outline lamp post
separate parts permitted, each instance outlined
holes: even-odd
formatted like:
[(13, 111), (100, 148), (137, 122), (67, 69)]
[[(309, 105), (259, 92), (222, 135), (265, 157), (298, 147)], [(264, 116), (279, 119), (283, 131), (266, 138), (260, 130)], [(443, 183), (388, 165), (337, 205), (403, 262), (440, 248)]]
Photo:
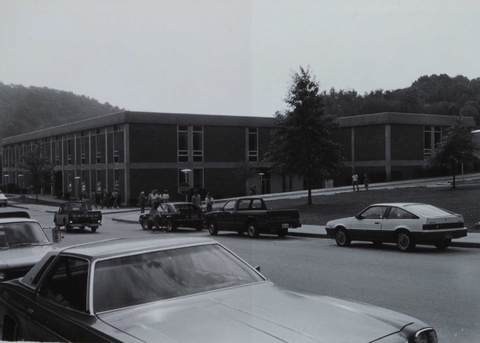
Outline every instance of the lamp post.
[(76, 176), (74, 177), (75, 181), (75, 189), (76, 199), (79, 200), (79, 187), (80, 177), (78, 176)]
[(20, 198), (22, 198), (23, 184), (23, 179), (24, 175), (23, 174), (19, 174), (18, 177), (21, 181), (20, 183), (19, 181), (20, 185)]
[(4, 174), (4, 176), (6, 179), (5, 183), (6, 181), (6, 192), (4, 193), (8, 193), (8, 180), (9, 174)]

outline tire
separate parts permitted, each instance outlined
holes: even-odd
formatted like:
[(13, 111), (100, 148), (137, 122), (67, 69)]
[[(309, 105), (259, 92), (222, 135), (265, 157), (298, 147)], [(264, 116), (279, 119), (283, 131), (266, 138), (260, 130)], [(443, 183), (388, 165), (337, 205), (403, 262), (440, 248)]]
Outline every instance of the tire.
[(142, 229), (145, 230), (150, 230), (149, 223), (148, 225), (149, 219), (143, 219), (141, 222)]
[(249, 222), (247, 225), (247, 232), (249, 237), (254, 238), (258, 237), (259, 235), (259, 231), (255, 223), (253, 222)]
[(167, 219), (166, 224), (166, 228), (167, 232), (171, 232), (175, 230), (175, 226), (172, 220), (171, 219)]
[(91, 232), (94, 233), (97, 231), (98, 227), (96, 226), (91, 226), (93, 227), (89, 227), (91, 228)]
[(278, 229), (277, 232), (277, 236), (281, 238), (287, 237), (286, 236), (288, 233), (288, 229), (285, 229), (281, 228), (283, 229)]
[(441, 250), (445, 250), (446, 249), (450, 246), (451, 242), (451, 239), (448, 239), (444, 240), (433, 245), (437, 248)]
[(416, 244), (415, 243), (412, 236), (407, 232), (403, 231), (397, 234), (397, 247), (400, 251), (405, 252), (414, 250)]
[(210, 235), (215, 236), (218, 234), (218, 228), (214, 221), (210, 221), (208, 224), (208, 228)]
[(341, 247), (346, 247), (350, 245), (351, 241), (351, 240), (346, 229), (342, 228), (335, 230), (335, 240), (337, 245)]

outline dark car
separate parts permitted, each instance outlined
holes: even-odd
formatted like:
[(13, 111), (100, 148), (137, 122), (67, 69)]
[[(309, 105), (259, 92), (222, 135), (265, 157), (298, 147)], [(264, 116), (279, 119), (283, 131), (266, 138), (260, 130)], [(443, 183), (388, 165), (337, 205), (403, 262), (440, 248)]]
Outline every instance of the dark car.
[[(47, 237), (42, 227), (36, 220), (30, 219), (27, 212), (15, 211), (17, 212), (4, 212), (0, 213), (0, 281), (4, 281), (23, 276), (48, 252), (52, 250), (52, 244)], [(56, 230), (52, 228), (53, 240), (56, 243), (60, 242), (60, 236)]]
[(263, 199), (255, 197), (244, 197), (246, 198), (229, 199), (221, 209), (212, 212), (208, 212), (205, 216), (205, 222), (211, 235), (217, 235), (219, 231), (235, 231), (242, 236), (246, 231), (249, 237), (258, 237), (261, 233), (272, 234), (276, 234), (280, 237), (284, 237), (288, 234), (288, 230), (301, 227), (298, 209), (277, 209), (279, 210), (268, 209)]
[(90, 201), (68, 201), (61, 205), (54, 215), (54, 224), (59, 227), (64, 226), (66, 231), (70, 231), (74, 228), (84, 229), (89, 226), (93, 234), (101, 226), (102, 216), (101, 211), (92, 210), (91, 203)]
[(94, 342), (262, 342), (422, 342), (437, 343), (435, 329), (417, 319), (379, 307), (322, 296), (308, 295), (281, 289), (221, 244), (208, 238), (148, 237), (122, 238), (70, 247), (48, 253), (25, 277), (0, 284), (0, 320), (3, 340)]
[(171, 203), (161, 204), (158, 208), (157, 214), (153, 216), (148, 213), (141, 214), (139, 218), (139, 222), (144, 230), (151, 230), (157, 227), (160, 228), (164, 228), (168, 231), (174, 231), (176, 228), (181, 227), (195, 228), (197, 230), (202, 230), (204, 223), (204, 213), (201, 208), (198, 207), (192, 203), (188, 202), (173, 202)]

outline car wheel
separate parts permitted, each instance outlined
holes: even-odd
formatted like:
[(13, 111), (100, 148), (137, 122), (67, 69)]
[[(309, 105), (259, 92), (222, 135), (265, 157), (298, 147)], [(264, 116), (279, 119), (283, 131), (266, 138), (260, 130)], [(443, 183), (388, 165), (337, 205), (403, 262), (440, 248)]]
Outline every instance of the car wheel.
[(415, 243), (413, 239), (409, 233), (404, 231), (401, 231), (397, 236), (397, 246), (400, 251), (404, 252), (408, 251), (412, 251), (415, 247)]
[(349, 237), (348, 233), (345, 229), (341, 228), (342, 229), (337, 229), (335, 233), (335, 240), (337, 245), (342, 247), (346, 247), (350, 245), (351, 241), (350, 237)]
[(443, 250), (449, 247), (451, 243), (451, 239), (447, 239), (445, 240), (444, 240), (438, 243), (434, 244), (436, 248), (437, 248), (441, 250)]
[(96, 226), (92, 226), (91, 228), (91, 232), (94, 233), (97, 231), (98, 227)]
[(142, 229), (145, 230), (150, 230), (149, 223), (148, 224), (149, 220), (150, 219), (143, 219), (141, 222)]
[(255, 223), (253, 222), (249, 222), (247, 226), (247, 232), (249, 237), (254, 238), (258, 237), (259, 235), (259, 231)]
[(287, 237), (286, 236), (288, 233), (288, 229), (285, 229), (281, 228), (283, 229), (278, 229), (277, 232), (277, 236), (281, 238)]
[(210, 235), (216, 236), (218, 233), (218, 228), (214, 221), (210, 221), (208, 224), (208, 227)]

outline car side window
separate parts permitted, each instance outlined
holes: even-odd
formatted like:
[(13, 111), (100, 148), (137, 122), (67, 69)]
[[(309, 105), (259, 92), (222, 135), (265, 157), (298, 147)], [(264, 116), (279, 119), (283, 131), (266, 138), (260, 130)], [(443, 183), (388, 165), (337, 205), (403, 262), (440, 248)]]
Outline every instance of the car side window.
[(252, 202), (252, 209), (265, 209), (265, 206), (263, 202), (259, 199), (254, 199)]
[(231, 201), (227, 202), (224, 206), (224, 210), (226, 211), (230, 211), (234, 210), (235, 205), (235, 201)]
[(419, 218), (415, 215), (409, 212), (399, 208), (393, 207), (392, 208), (388, 216), (388, 219), (417, 219)]
[(87, 312), (87, 295), (88, 269), (89, 263), (85, 260), (66, 256), (62, 256), (56, 261), (54, 266), (50, 270), (40, 288), (40, 296), (46, 300), (57, 305), (83, 312)]
[(250, 200), (240, 200), (238, 204), (238, 210), (248, 210), (250, 206)]
[(367, 209), (363, 212), (361, 214), (362, 218), (367, 219), (382, 219), (384, 216), (384, 212), (385, 214), (386, 207), (382, 206), (375, 206)]

